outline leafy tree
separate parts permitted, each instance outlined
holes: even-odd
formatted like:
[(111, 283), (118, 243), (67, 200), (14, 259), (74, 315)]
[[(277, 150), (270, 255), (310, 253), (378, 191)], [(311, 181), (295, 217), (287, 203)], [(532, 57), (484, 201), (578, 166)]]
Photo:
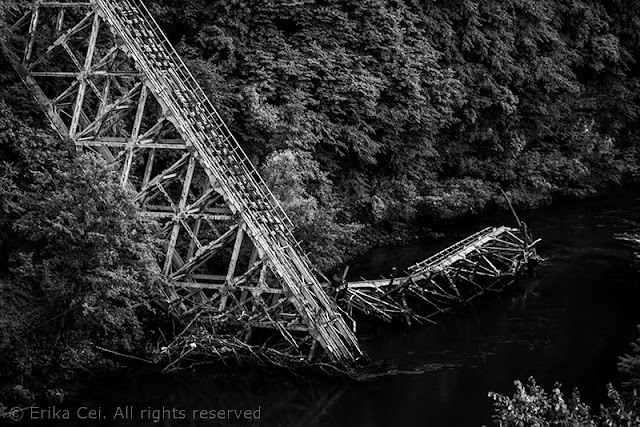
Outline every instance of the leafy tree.
[[(621, 357), (618, 366), (618, 370), (628, 378), (624, 385), (630, 386), (636, 389), (640, 389), (640, 337), (633, 342), (631, 344), (633, 350), (633, 354), (627, 354)], [(638, 326), (638, 327), (640, 331), (640, 326)]]
[(494, 419), (495, 423), (501, 427), (551, 426), (566, 427), (596, 427), (597, 425), (587, 405), (581, 402), (578, 392), (574, 391), (570, 397), (566, 400), (560, 389), (560, 385), (556, 384), (552, 392), (548, 393), (538, 385), (532, 377), (526, 386), (519, 381), (515, 381), (516, 391), (512, 398), (494, 393), (488, 393), (493, 400), (496, 412)]
[(495, 411), (494, 420), (495, 424), (501, 427), (540, 427), (544, 426), (571, 427), (621, 426), (630, 427), (640, 426), (640, 400), (634, 392), (629, 399), (624, 399), (612, 386), (608, 386), (608, 395), (612, 402), (609, 406), (600, 408), (600, 414), (592, 414), (591, 409), (581, 401), (579, 393), (575, 390), (569, 398), (565, 398), (558, 383), (549, 394), (537, 384), (534, 379), (530, 378), (528, 384), (524, 385), (519, 381), (515, 381), (516, 391), (512, 398), (495, 393), (488, 393), (494, 401)]
[(76, 155), (70, 145), (22, 122), (4, 102), (0, 101), (0, 258), (0, 290), (3, 296), (0, 300), (0, 374), (5, 381), (38, 380), (44, 383), (68, 376), (81, 369), (91, 369), (103, 362), (96, 345), (127, 352), (143, 352), (147, 333), (142, 323), (153, 314), (147, 302), (153, 297), (160, 278), (148, 248), (153, 245), (149, 226), (139, 214), (127, 195), (119, 186), (113, 170), (92, 155)]
[[(311, 254), (312, 261), (320, 270), (326, 270), (337, 264), (345, 261), (344, 255), (348, 248), (354, 246), (355, 234), (359, 227), (339, 227), (335, 218), (337, 202), (332, 193), (326, 174), (319, 170), (319, 166), (308, 153), (290, 150), (273, 153), (267, 160), (263, 168), (263, 175), (276, 196), (282, 203), (283, 207), (291, 218), (299, 226), (297, 236), (306, 251)], [(307, 192), (307, 188), (312, 188), (317, 196), (312, 196)]]

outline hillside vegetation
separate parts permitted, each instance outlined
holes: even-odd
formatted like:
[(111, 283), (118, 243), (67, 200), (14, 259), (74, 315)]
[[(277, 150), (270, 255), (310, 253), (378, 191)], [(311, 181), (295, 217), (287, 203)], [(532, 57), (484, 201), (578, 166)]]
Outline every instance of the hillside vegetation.
[[(519, 208), (536, 206), (558, 196), (585, 196), (637, 177), (638, 157), (640, 74), (640, 2), (630, 0), (151, 0), (147, 3), (249, 155), (263, 173), (299, 228), (298, 233), (318, 266), (327, 269), (389, 236), (410, 234), (405, 231), (502, 204), (499, 188), (503, 188)], [(74, 156), (72, 147), (52, 136), (42, 115), (4, 59), (0, 61), (0, 310), (0, 382), (31, 385), (38, 377), (41, 389), (71, 373), (94, 368), (102, 359), (95, 353), (95, 344), (143, 355), (148, 337), (144, 322), (153, 314), (146, 302), (159, 278), (147, 249), (153, 246), (152, 225), (142, 220), (107, 166), (89, 155)], [(0, 1), (0, 20), (17, 0)]]
[(640, 3), (632, 1), (528, 0), (357, 0), (298, 0), (292, 1), (212, 0), (152, 0), (150, 8), (208, 92), (247, 152), (270, 180), (306, 236), (317, 236), (307, 244), (321, 264), (328, 265), (344, 260), (344, 251), (362, 225), (397, 227), (404, 222), (431, 221), (475, 212), (501, 202), (498, 186), (504, 188), (519, 208), (547, 203), (556, 195), (586, 196), (635, 174), (637, 166), (639, 67), (635, 60), (640, 52)]

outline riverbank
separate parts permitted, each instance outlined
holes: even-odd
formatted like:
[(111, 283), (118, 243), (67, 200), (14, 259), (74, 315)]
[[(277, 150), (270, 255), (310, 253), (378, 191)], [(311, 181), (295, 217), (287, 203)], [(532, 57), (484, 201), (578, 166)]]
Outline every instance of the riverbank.
[[(534, 275), (517, 282), (510, 292), (480, 299), (456, 315), (439, 317), (437, 325), (407, 331), (381, 324), (359, 331), (359, 338), (379, 369), (359, 381), (345, 382), (300, 378), (248, 368), (238, 371), (220, 372), (205, 368), (168, 375), (127, 371), (99, 381), (81, 390), (68, 407), (87, 406), (112, 411), (127, 405), (137, 408), (262, 408), (260, 425), (283, 425), (381, 426), (388, 425), (424, 426), (426, 420), (434, 427), (491, 425), (492, 401), (487, 395), (490, 390), (509, 395), (513, 393), (513, 380), (534, 376), (545, 389), (551, 389), (555, 381), (561, 382), (565, 393), (578, 386), (584, 400), (593, 408), (607, 402), (606, 383), (618, 385), (623, 378), (617, 370), (618, 357), (630, 351), (630, 344), (637, 336), (639, 290), (636, 286), (638, 274), (633, 244), (616, 239), (616, 235), (636, 230), (640, 201), (632, 191), (579, 201), (567, 200), (520, 215), (541, 239), (538, 253), (549, 259)], [(455, 240), (487, 225), (505, 222), (511, 214), (498, 212), (495, 216), (474, 217), (467, 222), (443, 226), (441, 238), (408, 246), (379, 248), (351, 266), (350, 276), (387, 274), (393, 266), (401, 268), (425, 257)]]

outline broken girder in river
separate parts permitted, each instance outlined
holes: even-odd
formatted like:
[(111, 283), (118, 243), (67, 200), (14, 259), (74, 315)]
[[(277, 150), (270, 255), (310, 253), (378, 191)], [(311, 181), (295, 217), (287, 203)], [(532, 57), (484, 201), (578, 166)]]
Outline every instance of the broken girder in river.
[(435, 323), (431, 318), (438, 314), (449, 311), (461, 304), (467, 303), (487, 291), (497, 291), (513, 281), (520, 272), (540, 261), (540, 257), (536, 254), (535, 245), (540, 239), (534, 241), (523, 222), (520, 228), (498, 227), (488, 227), (466, 238), (430, 257), (408, 268), (408, 275), (404, 277), (376, 280), (366, 280), (342, 283), (338, 289), (338, 297), (341, 304), (349, 308), (388, 322), (401, 320), (411, 327), (412, 324)]

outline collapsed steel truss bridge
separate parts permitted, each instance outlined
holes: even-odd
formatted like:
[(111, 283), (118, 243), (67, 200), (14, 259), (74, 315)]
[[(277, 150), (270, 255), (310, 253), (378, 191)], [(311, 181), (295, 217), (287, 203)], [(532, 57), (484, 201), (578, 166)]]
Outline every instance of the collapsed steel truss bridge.
[[(118, 168), (121, 184), (131, 190), (142, 212), (159, 223), (164, 250), (157, 258), (159, 267), (171, 286), (164, 290), (166, 306), (188, 325), (182, 341), (173, 341), (183, 354), (198, 348), (221, 355), (259, 348), (261, 356), (280, 361), (324, 362), (349, 368), (366, 357), (354, 333), (354, 324), (347, 312), (348, 307), (372, 311), (384, 318), (398, 314), (411, 318), (405, 295), (423, 294), (421, 283), (440, 283), (425, 271), (433, 271), (435, 259), (413, 271), (410, 277), (397, 281), (355, 283), (347, 287), (347, 302), (341, 309), (332, 286), (321, 281), (294, 237), (292, 223), (141, 0), (117, 0), (63, 1), (33, 0), (0, 35), (2, 51), (46, 113), (57, 133), (81, 149), (95, 152)], [(470, 253), (504, 237), (502, 233), (489, 240), (487, 232), (463, 243), (474, 248)], [(459, 251), (446, 254), (439, 264), (458, 265), (453, 257), (466, 255)], [(520, 251), (513, 239), (498, 252), (503, 255)], [(457, 296), (446, 293), (428, 297), (432, 300)]]

